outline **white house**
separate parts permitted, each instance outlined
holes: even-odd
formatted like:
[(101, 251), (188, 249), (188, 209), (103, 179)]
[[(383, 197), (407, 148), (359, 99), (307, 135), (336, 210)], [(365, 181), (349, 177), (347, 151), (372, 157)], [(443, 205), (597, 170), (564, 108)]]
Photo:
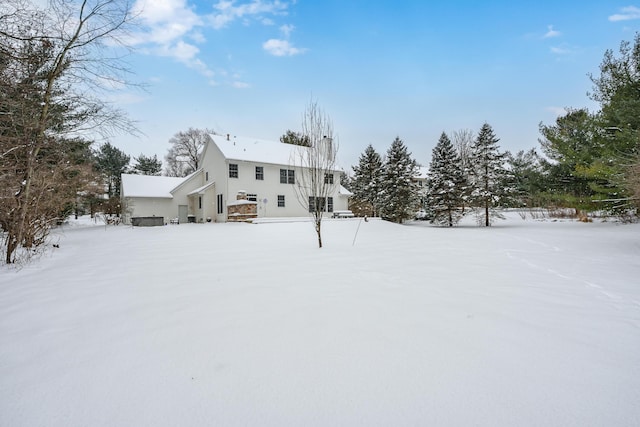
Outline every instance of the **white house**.
[[(308, 201), (298, 200), (295, 188), (303, 169), (292, 166), (301, 147), (278, 142), (218, 135), (209, 135), (210, 139), (204, 146), (200, 159), (200, 169), (185, 178), (177, 178), (123, 174), (121, 192), (123, 217), (124, 223), (130, 223), (132, 218), (145, 217), (162, 217), (164, 224), (176, 218), (181, 222), (224, 222), (228, 220), (229, 207), (242, 203), (254, 203), (258, 217), (299, 217), (308, 215)], [(348, 197), (352, 194), (340, 185), (340, 170), (334, 170), (325, 177), (334, 183), (333, 192), (327, 197), (326, 208), (328, 212), (348, 209)], [(246, 201), (237, 202), (238, 193), (246, 195)]]

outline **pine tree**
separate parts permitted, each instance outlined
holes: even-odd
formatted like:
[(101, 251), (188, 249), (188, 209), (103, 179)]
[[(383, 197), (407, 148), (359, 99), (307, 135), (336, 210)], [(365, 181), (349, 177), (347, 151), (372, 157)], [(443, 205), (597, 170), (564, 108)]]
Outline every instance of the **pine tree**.
[(109, 197), (120, 197), (120, 191), (121, 175), (127, 172), (130, 160), (130, 156), (126, 155), (125, 153), (109, 143), (104, 143), (96, 153), (95, 157), (96, 161), (96, 168), (103, 176), (108, 187), (108, 193)]
[(477, 209), (479, 223), (484, 223), (485, 226), (490, 226), (492, 218), (504, 218), (494, 209), (501, 204), (501, 199), (509, 195), (510, 191), (503, 186), (507, 172), (503, 165), (504, 161), (504, 154), (500, 152), (498, 143), (499, 141), (490, 125), (485, 122), (471, 147), (470, 162), (471, 170), (470, 177), (471, 197), (470, 195), (471, 205)]
[(137, 174), (146, 175), (159, 176), (162, 171), (162, 163), (157, 157), (157, 155), (152, 156), (145, 156), (144, 154), (140, 154), (138, 157), (134, 157), (135, 162), (136, 162), (133, 168), (133, 172)]
[(412, 217), (416, 206), (418, 189), (414, 179), (417, 175), (418, 171), (417, 163), (412, 158), (402, 140), (397, 136), (387, 152), (386, 161), (383, 168), (383, 177), (381, 198), (382, 202), (381, 211), (384, 217), (396, 222), (401, 223), (406, 219)]
[(294, 145), (305, 146), (309, 147), (311, 144), (308, 135), (305, 135), (299, 132), (295, 132), (291, 130), (287, 130), (280, 138), (280, 142)]
[(370, 144), (360, 157), (358, 165), (353, 167), (354, 173), (354, 177), (351, 185), (354, 199), (371, 205), (373, 216), (376, 216), (380, 206), (380, 193), (382, 189), (382, 179), (383, 165), (381, 157)]
[(427, 181), (427, 203), (432, 216), (431, 223), (452, 226), (458, 223), (463, 215), (463, 206), (466, 187), (466, 181), (463, 174), (460, 157), (447, 135), (443, 131), (438, 143), (433, 150)]

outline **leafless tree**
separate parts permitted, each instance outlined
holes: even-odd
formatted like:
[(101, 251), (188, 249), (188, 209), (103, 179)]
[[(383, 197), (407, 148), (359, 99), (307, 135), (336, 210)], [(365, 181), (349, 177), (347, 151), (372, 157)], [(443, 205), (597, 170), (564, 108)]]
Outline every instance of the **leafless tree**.
[(452, 142), (461, 159), (461, 165), (464, 170), (468, 169), (469, 165), (469, 158), (471, 151), (471, 147), (475, 137), (474, 132), (470, 129), (461, 129), (452, 132)]
[(121, 40), (132, 20), (129, 3), (125, 0), (50, 0), (45, 9), (27, 0), (5, 0), (0, 5), (0, 189), (0, 226), (3, 230), (5, 263), (12, 263), (18, 247), (32, 248), (42, 244), (50, 226), (60, 215), (68, 201), (68, 192), (72, 187), (74, 199), (78, 184), (69, 185), (70, 177), (79, 175), (79, 169), (72, 170), (75, 149), (71, 141), (98, 135), (109, 136), (116, 130), (135, 131), (134, 127), (122, 112), (111, 107), (105, 100), (104, 91), (115, 85), (125, 85), (128, 71), (121, 59), (123, 54)]
[[(465, 181), (469, 182), (471, 169), (470, 157), (471, 153), (471, 148), (475, 138), (474, 133), (471, 129), (461, 129), (452, 132), (452, 143), (458, 154), (460, 159), (461, 168)], [(462, 197), (462, 215), (465, 211), (465, 201), (469, 195), (467, 190), (464, 190)]]
[(190, 174), (198, 169), (199, 165), (199, 157), (205, 144), (209, 139), (209, 134), (215, 132), (207, 129), (198, 129), (190, 128), (186, 131), (181, 131), (175, 134), (169, 141), (170, 147), (165, 157), (166, 167), (165, 173), (169, 176), (182, 177)]
[(339, 179), (339, 173), (336, 172), (335, 168), (338, 145), (334, 137), (332, 121), (320, 108), (315, 101), (311, 101), (303, 114), (301, 135), (309, 142), (309, 147), (297, 146), (292, 163), (298, 174), (295, 185), (296, 196), (303, 207), (308, 210), (309, 214), (312, 219), (317, 236), (319, 248), (322, 248), (322, 242), (321, 225), (324, 213), (327, 209), (328, 199), (333, 193)]

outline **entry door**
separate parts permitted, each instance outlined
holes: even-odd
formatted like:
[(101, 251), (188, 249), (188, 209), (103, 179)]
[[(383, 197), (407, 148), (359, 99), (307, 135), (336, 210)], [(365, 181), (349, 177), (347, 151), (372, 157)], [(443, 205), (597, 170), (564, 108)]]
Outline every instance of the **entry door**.
[(179, 210), (179, 223), (187, 223), (188, 207), (187, 205), (180, 205), (178, 206)]

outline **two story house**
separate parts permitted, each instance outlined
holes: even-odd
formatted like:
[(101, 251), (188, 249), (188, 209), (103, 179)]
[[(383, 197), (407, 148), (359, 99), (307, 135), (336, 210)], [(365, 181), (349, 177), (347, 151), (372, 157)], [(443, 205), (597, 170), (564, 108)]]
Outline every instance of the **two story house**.
[[(256, 217), (303, 217), (308, 215), (308, 200), (300, 200), (296, 188), (305, 169), (295, 166), (296, 158), (303, 147), (271, 141), (211, 134), (201, 153), (200, 168), (187, 177), (179, 178), (123, 174), (121, 190), (123, 221), (130, 224), (132, 218), (151, 217), (162, 217), (165, 224), (174, 219), (180, 222), (224, 222), (229, 220), (230, 211), (239, 204), (253, 204)], [(350, 193), (340, 185), (340, 170), (327, 172), (325, 179), (333, 184), (331, 194), (327, 195), (325, 206), (326, 211), (347, 210)]]

